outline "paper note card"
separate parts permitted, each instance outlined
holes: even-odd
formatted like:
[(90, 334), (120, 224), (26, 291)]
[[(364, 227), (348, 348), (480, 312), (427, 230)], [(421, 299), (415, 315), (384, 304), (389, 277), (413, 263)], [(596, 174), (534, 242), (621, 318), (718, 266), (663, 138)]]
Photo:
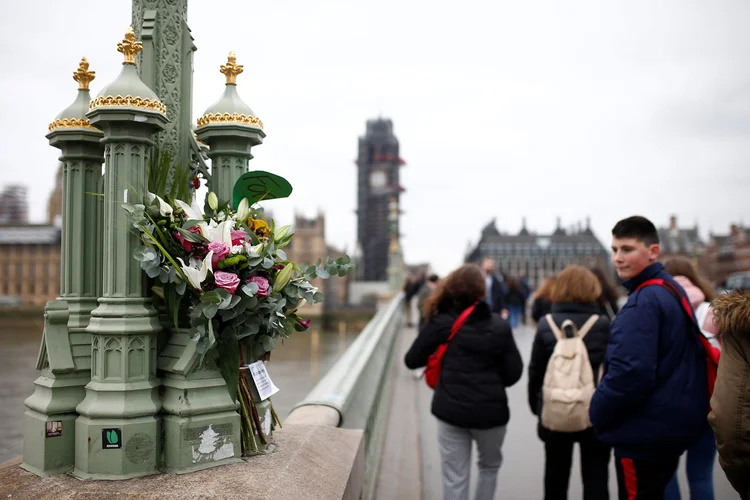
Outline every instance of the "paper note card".
[(267, 399), (279, 391), (279, 390), (273, 383), (266, 369), (264, 361), (258, 361), (247, 366), (249, 370), (259, 395), (262, 401)]

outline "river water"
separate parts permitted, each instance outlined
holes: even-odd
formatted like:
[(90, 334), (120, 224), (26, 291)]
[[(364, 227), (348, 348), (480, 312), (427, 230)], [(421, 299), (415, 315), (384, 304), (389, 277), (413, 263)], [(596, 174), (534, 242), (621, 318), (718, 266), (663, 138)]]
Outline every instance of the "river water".
[[(33, 393), (33, 382), (39, 374), (35, 369), (43, 325), (41, 319), (25, 321), (15, 326), (0, 326), (0, 338), (3, 344), (0, 353), (0, 463), (20, 455), (22, 451), (24, 400)], [(358, 331), (348, 331), (343, 327), (340, 332), (325, 332), (313, 328), (305, 332), (297, 332), (274, 350), (267, 368), (274, 383), (281, 390), (272, 398), (275, 409), (283, 421), (294, 405), (306, 396), (357, 336)]]

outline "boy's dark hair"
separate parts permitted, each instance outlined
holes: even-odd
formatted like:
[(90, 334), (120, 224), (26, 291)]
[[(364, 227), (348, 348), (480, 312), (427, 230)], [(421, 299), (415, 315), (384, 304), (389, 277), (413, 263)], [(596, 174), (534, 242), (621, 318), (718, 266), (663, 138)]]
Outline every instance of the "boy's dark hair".
[(613, 238), (633, 238), (647, 245), (659, 244), (659, 238), (657, 230), (653, 223), (645, 217), (639, 216), (632, 216), (617, 222), (612, 231)]
[(439, 279), (438, 275), (434, 274), (431, 274), (427, 279), (427, 281), (433, 282), (433, 283), (438, 281)]

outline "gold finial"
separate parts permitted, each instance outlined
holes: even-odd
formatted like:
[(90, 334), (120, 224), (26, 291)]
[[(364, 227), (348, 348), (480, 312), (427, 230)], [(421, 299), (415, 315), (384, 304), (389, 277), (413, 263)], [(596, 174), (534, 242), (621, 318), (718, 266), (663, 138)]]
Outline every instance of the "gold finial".
[(78, 70), (73, 73), (73, 79), (80, 84), (79, 85), (78, 90), (89, 90), (89, 83), (95, 79), (95, 71), (89, 71), (89, 62), (84, 56), (80, 61)]
[(130, 64), (135, 65), (135, 55), (142, 50), (142, 42), (135, 40), (135, 34), (131, 25), (126, 32), (124, 40), (118, 43), (117, 48), (118, 52), (121, 52), (124, 56), (124, 60), (123, 64)]
[(220, 67), (220, 72), (226, 76), (226, 85), (236, 85), (236, 77), (244, 71), (244, 65), (236, 65), (236, 56), (233, 50), (229, 54), (227, 64)]

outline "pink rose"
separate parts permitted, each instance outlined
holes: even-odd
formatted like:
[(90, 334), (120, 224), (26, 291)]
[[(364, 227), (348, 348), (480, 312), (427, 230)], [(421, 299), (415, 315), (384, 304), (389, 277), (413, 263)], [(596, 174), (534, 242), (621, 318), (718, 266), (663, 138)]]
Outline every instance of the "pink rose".
[(212, 263), (214, 267), (219, 262), (224, 259), (229, 255), (230, 247), (226, 244), (222, 242), (211, 242), (208, 246), (208, 252), (213, 251)]
[(220, 271), (216, 271), (214, 274), (214, 282), (216, 287), (223, 289), (233, 295), (235, 292), (237, 287), (240, 283), (240, 279), (236, 274), (228, 272)]
[[(193, 251), (193, 243), (186, 240), (179, 232), (175, 234), (175, 238), (181, 243), (185, 251), (189, 253)], [(200, 235), (202, 234), (200, 228), (196, 225), (197, 226), (192, 226), (187, 229), (190, 232), (194, 234)]]
[(242, 229), (237, 230), (231, 230), (231, 235), (232, 245), (239, 245), (245, 242), (248, 235), (246, 231)]
[(270, 287), (268, 279), (264, 277), (260, 276), (253, 276), (249, 278), (248, 283), (256, 283), (258, 287), (258, 291), (255, 296), (262, 297), (267, 297), (269, 294), (269, 287)]
[(192, 243), (188, 241), (178, 232), (176, 234), (175, 232), (175, 237), (181, 244), (184, 250), (189, 253), (192, 252)]

